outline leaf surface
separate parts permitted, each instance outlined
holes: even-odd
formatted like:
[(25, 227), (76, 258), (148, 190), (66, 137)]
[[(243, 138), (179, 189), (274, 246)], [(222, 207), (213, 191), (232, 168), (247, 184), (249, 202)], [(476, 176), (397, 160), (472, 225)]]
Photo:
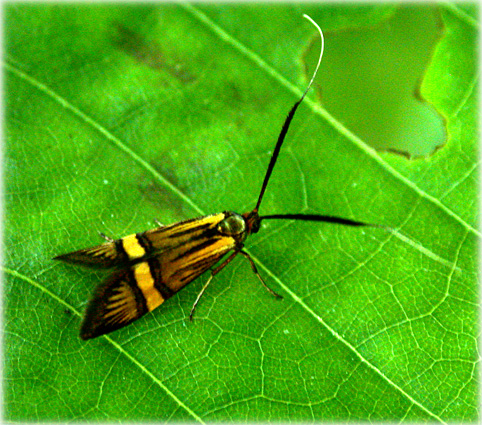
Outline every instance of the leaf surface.
[(187, 317), (206, 275), (154, 312), (110, 336), (84, 342), (77, 338), (81, 315), (90, 294), (105, 274), (51, 262), (53, 256), (100, 243), (99, 231), (116, 238), (155, 226), (154, 217), (166, 224), (221, 210), (248, 211), (254, 207), (272, 148), (287, 112), (306, 85), (301, 58), (315, 32), (300, 16), (307, 12), (324, 28), (336, 29), (373, 24), (391, 16), (393, 6), (243, 5), (9, 5), (5, 8), (6, 61), (4, 65), (6, 117), (5, 192), (5, 412), (7, 420), (97, 420), (256, 421), (346, 420), (437, 421), (473, 420), (477, 419), (477, 341), (476, 100), (477, 75), (475, 50), (478, 28), (470, 12), (449, 4), (440, 10), (446, 29), (421, 88), (446, 118), (450, 136), (446, 146), (429, 159), (411, 162), (391, 154), (378, 154), (309, 97), (296, 116), (262, 204), (262, 214), (303, 212), (335, 215), (389, 226), (394, 230), (350, 228), (310, 223), (270, 222), (246, 243), (267, 283), (285, 297), (277, 301), (266, 292), (241, 257), (217, 276), (198, 306), (193, 324)]

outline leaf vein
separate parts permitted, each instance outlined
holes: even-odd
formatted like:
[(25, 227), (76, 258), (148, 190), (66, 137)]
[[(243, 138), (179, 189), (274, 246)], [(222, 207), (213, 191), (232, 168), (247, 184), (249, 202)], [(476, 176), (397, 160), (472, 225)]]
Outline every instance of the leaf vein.
[(445, 9), (450, 12), (468, 25), (474, 28), (478, 30), (479, 26), (478, 22), (459, 7), (452, 1), (446, 1), (445, 0), (444, 5)]
[(265, 273), (269, 275), (281, 287), (311, 316), (330, 332), (332, 336), (344, 345), (358, 357), (360, 361), (379, 376), (386, 382), (401, 393), (409, 400), (433, 418), (445, 424), (445, 422), (437, 415), (431, 411), (420, 402), (418, 401), (409, 394), (401, 387), (387, 376), (378, 368), (367, 360), (353, 345), (339, 334), (330, 326), (312, 309), (273, 273), (252, 254), (251, 255), (258, 263)]
[[(376, 150), (365, 144), (362, 140), (343, 125), (325, 109), (320, 107), (317, 103), (306, 97), (305, 102), (312, 110), (312, 112), (322, 117), (336, 130), (354, 145), (366, 154), (382, 168), (398, 180), (411, 189), (421, 197), (438, 207), (468, 230), (480, 237), (481, 233), (439, 200), (425, 191), (394, 168), (379, 155)], [(224, 41), (228, 44), (237, 49), (256, 64), (269, 75), (273, 77), (276, 81), (298, 97), (301, 97), (302, 91), (286, 79), (281, 74), (248, 48), (229, 34), (193, 5), (188, 3), (180, 3), (179, 5), (201, 22)]]
[[(198, 422), (204, 424), (205, 422), (191, 409), (176, 396), (168, 387), (164, 385), (160, 379), (156, 376), (146, 367), (142, 364), (131, 354), (127, 351), (118, 343), (105, 334), (103, 337), (107, 339), (116, 349), (126, 357), (151, 379), (156, 385), (167, 393), (174, 401), (194, 418)], [(79, 317), (82, 316), (80, 312), (71, 305), (62, 299), (54, 293), (39, 283), (20, 273), (14, 270), (0, 266), (0, 270), (26, 282), (35, 287), (49, 296), (71, 311), (71, 312)]]
[(189, 205), (193, 210), (202, 215), (204, 214), (198, 206), (187, 196), (180, 190), (165, 178), (146, 161), (100, 124), (85, 113), (62, 97), (45, 85), (12, 65), (4, 62), (4, 67), (11, 72), (49, 96), (56, 101), (63, 107), (75, 115), (82, 121), (89, 125), (98, 131), (109, 141), (115, 146), (132, 158), (136, 162), (147, 170), (157, 179)]

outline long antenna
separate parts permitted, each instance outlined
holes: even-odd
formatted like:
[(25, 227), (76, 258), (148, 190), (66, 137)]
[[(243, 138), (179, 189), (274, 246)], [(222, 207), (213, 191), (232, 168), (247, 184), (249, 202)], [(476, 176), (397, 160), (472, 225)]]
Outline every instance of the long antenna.
[(334, 216), (330, 216), (311, 214), (277, 214), (273, 215), (261, 216), (259, 220), (270, 219), (285, 219), (305, 221), (325, 222), (330, 223), (339, 224), (347, 226), (362, 227), (370, 227), (381, 228), (389, 230), (392, 229), (387, 226), (376, 224), (372, 224), (339, 217)]
[(284, 123), (280, 133), (273, 153), (264, 179), (258, 200), (253, 212), (257, 212), (261, 203), (265, 191), (273, 169), (276, 163), (278, 156), (291, 122), (299, 105), (300, 105), (311, 87), (319, 68), (323, 54), (324, 48), (324, 38), (322, 30), (312, 18), (305, 14), (302, 16), (310, 21), (318, 30), (321, 38), (321, 46), (319, 58), (316, 68), (310, 81), (306, 89), (301, 97), (294, 105), (290, 111)]

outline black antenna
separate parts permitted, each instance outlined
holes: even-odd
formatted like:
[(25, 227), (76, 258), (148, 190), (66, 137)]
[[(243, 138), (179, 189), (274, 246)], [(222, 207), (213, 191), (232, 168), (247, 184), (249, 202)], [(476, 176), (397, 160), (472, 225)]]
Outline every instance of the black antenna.
[(273, 153), (264, 179), (258, 200), (253, 212), (257, 212), (261, 203), (263, 196), (272, 172), (277, 160), (281, 147), (283, 143), (291, 122), (299, 105), (300, 105), (310, 88), (318, 71), (323, 54), (324, 46), (324, 39), (322, 31), (318, 25), (312, 18), (305, 14), (302, 16), (307, 19), (316, 27), (320, 34), (321, 38), (321, 46), (319, 59), (313, 75), (305, 91), (299, 100), (294, 105), (290, 111), (284, 123), (280, 133)]
[(260, 221), (264, 219), (287, 219), (304, 221), (308, 221), (325, 222), (357, 227), (362, 226), (374, 227), (379, 228), (383, 228), (389, 230), (391, 229), (386, 226), (375, 224), (366, 223), (338, 217), (334, 216), (330, 216), (311, 214), (276, 214), (274, 215), (260, 216)]
[(320, 34), (321, 40), (321, 45), (319, 59), (316, 68), (308, 85), (301, 97), (294, 105), (290, 111), (283, 125), (280, 133), (266, 173), (257, 203), (252, 213), (259, 217), (259, 221), (269, 219), (287, 219), (305, 221), (325, 222), (357, 227), (364, 226), (382, 228), (390, 231), (390, 227), (376, 224), (371, 224), (352, 220), (338, 217), (312, 214), (279, 214), (262, 216), (258, 216), (258, 210), (275, 164), (279, 155), (281, 147), (283, 143), (291, 122), (298, 107), (301, 103), (310, 89), (319, 68), (323, 54), (324, 48), (324, 38), (322, 30), (312, 18), (305, 14), (302, 16), (307, 19), (316, 27)]

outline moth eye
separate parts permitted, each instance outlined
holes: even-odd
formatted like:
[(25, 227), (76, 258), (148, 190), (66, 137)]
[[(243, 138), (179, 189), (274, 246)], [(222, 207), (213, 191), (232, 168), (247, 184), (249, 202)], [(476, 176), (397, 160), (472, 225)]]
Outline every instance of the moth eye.
[(233, 236), (241, 234), (246, 231), (246, 226), (243, 217), (235, 213), (233, 213), (220, 222), (218, 226), (218, 230), (221, 234), (229, 236)]

